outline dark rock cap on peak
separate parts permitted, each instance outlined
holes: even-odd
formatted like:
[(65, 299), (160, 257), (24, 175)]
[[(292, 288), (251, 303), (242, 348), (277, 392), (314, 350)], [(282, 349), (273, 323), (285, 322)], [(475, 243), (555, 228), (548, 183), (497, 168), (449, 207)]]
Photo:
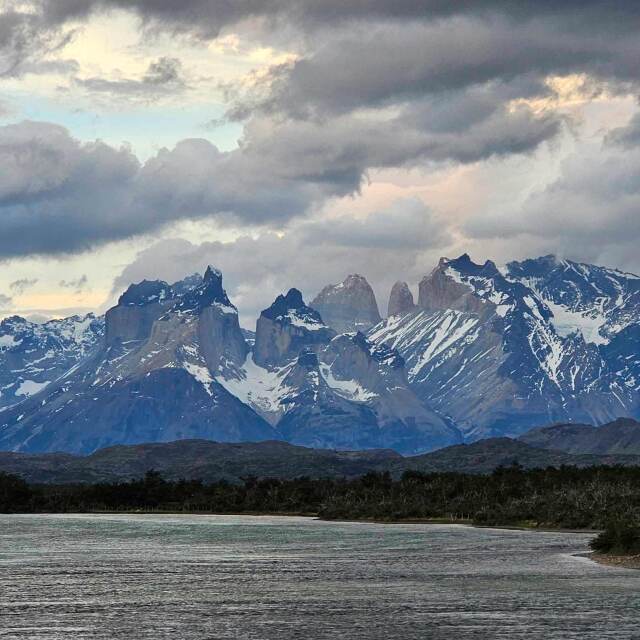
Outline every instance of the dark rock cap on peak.
[(316, 321), (321, 322), (319, 314), (305, 304), (301, 292), (295, 288), (291, 288), (285, 295), (279, 294), (271, 306), (261, 312), (261, 315), (271, 319), (274, 319), (281, 316), (286, 316), (288, 311), (292, 310), (301, 311), (308, 315), (312, 315), (317, 316)]
[(475, 263), (470, 257), (468, 253), (465, 253), (455, 259), (441, 258), (438, 264), (439, 268), (446, 267), (451, 267), (466, 275), (495, 275), (499, 272), (494, 262), (487, 260), (482, 264)]
[(216, 303), (234, 309), (235, 308), (230, 301), (222, 285), (222, 275), (221, 271), (208, 265), (203, 278), (201, 284), (186, 292), (175, 307), (176, 310), (185, 311), (199, 311)]
[(222, 280), (222, 275), (221, 271), (215, 268), (210, 265), (208, 265), (203, 278), (203, 282), (210, 282), (215, 279), (221, 282)]
[(118, 306), (144, 306), (148, 304), (156, 303), (173, 297), (173, 292), (171, 286), (166, 282), (159, 280), (144, 280), (138, 283), (130, 285), (127, 289), (120, 297), (118, 301)]

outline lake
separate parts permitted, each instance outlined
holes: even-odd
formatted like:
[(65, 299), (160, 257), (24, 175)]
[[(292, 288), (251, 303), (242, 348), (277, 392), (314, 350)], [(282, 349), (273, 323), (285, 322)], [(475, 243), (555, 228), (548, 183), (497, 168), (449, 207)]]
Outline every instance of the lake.
[(569, 639), (640, 638), (640, 571), (603, 567), (573, 554), (587, 551), (588, 534), (527, 532), (442, 525), (332, 523), (297, 517), (121, 515), (0, 515), (0, 638), (59, 639), (306, 639), (413, 639), (520, 638)]

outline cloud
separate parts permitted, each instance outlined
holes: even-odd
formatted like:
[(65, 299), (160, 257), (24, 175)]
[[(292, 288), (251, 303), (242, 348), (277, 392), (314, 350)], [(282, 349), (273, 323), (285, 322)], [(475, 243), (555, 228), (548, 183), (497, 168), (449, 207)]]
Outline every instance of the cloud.
[(166, 95), (172, 95), (183, 92), (187, 87), (183, 74), (182, 65), (179, 59), (170, 57), (162, 57), (149, 64), (147, 71), (140, 79), (124, 79), (112, 80), (99, 77), (91, 77), (83, 79), (76, 79), (77, 84), (92, 92), (106, 94), (111, 94), (118, 97), (128, 97), (134, 99), (151, 100)]
[(610, 145), (618, 146), (624, 149), (634, 149), (640, 147), (640, 114), (636, 114), (627, 125), (615, 129), (609, 132), (605, 138), (605, 142)]
[(526, 108), (510, 111), (499, 108), (459, 131), (428, 131), (415, 126), (407, 114), (387, 122), (385, 126), (351, 116), (336, 119), (329, 129), (312, 122), (254, 119), (247, 127), (239, 149), (221, 153), (212, 143), (201, 139), (183, 140), (170, 150), (164, 148), (142, 165), (127, 147), (115, 148), (99, 141), (82, 144), (63, 128), (52, 124), (28, 122), (0, 128), (0, 257), (74, 253), (115, 240), (153, 232), (178, 220), (216, 217), (221, 223), (237, 226), (281, 228), (292, 218), (303, 217), (328, 199), (357, 193), (370, 167), (412, 166), (430, 161), (473, 162), (484, 157), (527, 151), (556, 133), (558, 123), (555, 119), (537, 116)]
[(58, 285), (63, 288), (72, 289), (78, 294), (83, 292), (87, 288), (88, 282), (88, 278), (86, 274), (81, 275), (78, 279), (66, 281), (67, 280), (61, 280)]
[(208, 38), (216, 37), (221, 30), (251, 19), (265, 19), (269, 28), (282, 23), (292, 24), (306, 31), (329, 27), (346, 22), (437, 20), (455, 15), (485, 16), (497, 13), (519, 21), (541, 16), (550, 16), (567, 24), (568, 28), (588, 28), (605, 32), (615, 28), (632, 32), (636, 27), (640, 12), (635, 4), (624, 2), (605, 2), (601, 0), (566, 0), (560, 4), (551, 0), (525, 0), (517, 2), (510, 0), (477, 0), (473, 2), (451, 2), (447, 0), (395, 0), (362, 0), (354, 3), (341, 0), (261, 0), (235, 0), (231, 2), (212, 2), (208, 0), (183, 0), (179, 2), (161, 2), (154, 0), (40, 0), (39, 4), (49, 22), (56, 23), (85, 17), (92, 11), (116, 8), (134, 11), (144, 20), (166, 29), (183, 30)]
[(28, 320), (41, 324), (55, 318), (66, 318), (75, 315), (84, 316), (90, 313), (94, 313), (96, 309), (83, 306), (76, 306), (72, 307), (52, 308), (42, 308), (14, 309), (13, 313), (21, 316)]
[(25, 10), (26, 3), (13, 2), (10, 0), (3, 5), (4, 11), (0, 12), (0, 77), (17, 77), (27, 73), (51, 72), (53, 64), (58, 72), (69, 72), (73, 67), (73, 61), (65, 61), (53, 62), (45, 58), (60, 51), (69, 41), (73, 35), (73, 31), (60, 24), (53, 24), (42, 12)]
[[(432, 23), (388, 23), (336, 32), (326, 36), (318, 47), (286, 67), (278, 66), (262, 81), (271, 85), (271, 90), (257, 107), (270, 112), (283, 112), (296, 117), (320, 117), (362, 108), (382, 107), (435, 94), (457, 90), (497, 81), (508, 82), (521, 76), (528, 77), (541, 88), (545, 76), (587, 71), (637, 79), (637, 69), (632, 66), (632, 57), (640, 53), (640, 45), (631, 35), (626, 42), (596, 40), (560, 33), (554, 24), (534, 24), (514, 25), (500, 18), (492, 21), (464, 18), (456, 19)], [(239, 113), (251, 113), (251, 108), (247, 107)]]
[(4, 294), (0, 294), (0, 310), (4, 310), (5, 311), (9, 309), (13, 303), (13, 302), (12, 298)]
[(441, 221), (436, 219), (422, 201), (415, 197), (396, 200), (390, 207), (383, 211), (376, 211), (363, 218), (347, 216), (308, 223), (300, 226), (298, 230), (299, 236), (306, 245), (319, 245), (348, 248), (360, 248), (404, 251), (410, 253), (445, 246), (451, 242), (447, 227)]
[(37, 324), (44, 324), (53, 318), (49, 315), (38, 313), (34, 313), (32, 314), (25, 315), (25, 319), (30, 322)]
[(230, 110), (235, 116), (251, 114), (257, 106), (289, 114), (314, 114), (320, 117), (364, 107), (380, 106), (493, 81), (508, 81), (521, 76), (541, 79), (548, 75), (587, 73), (603, 80), (637, 83), (639, 44), (636, 35), (640, 20), (640, 10), (632, 3), (606, 3), (601, 0), (572, 1), (560, 3), (527, 1), (517, 2), (483, 0), (471, 2), (369, 0), (360, 2), (285, 0), (214, 2), (207, 0), (187, 0), (177, 3), (148, 0), (43, 0), (38, 4), (40, 21), (52, 28), (87, 17), (93, 12), (116, 8), (128, 10), (140, 17), (144, 26), (207, 39), (217, 38), (226, 30), (248, 28), (253, 40), (281, 38), (299, 57), (291, 66), (277, 66), (265, 80), (270, 90), (255, 104), (253, 96)]
[(299, 222), (281, 234), (266, 232), (254, 237), (243, 236), (232, 242), (206, 242), (196, 245), (184, 240), (168, 240), (160, 242), (139, 253), (136, 259), (114, 281), (113, 299), (132, 282), (156, 278), (174, 281), (194, 272), (202, 272), (207, 264), (213, 264), (223, 271), (225, 286), (233, 301), (239, 308), (243, 325), (252, 329), (261, 310), (270, 305), (278, 294), (293, 286), (298, 287), (309, 302), (325, 284), (342, 281), (348, 274), (357, 272), (366, 276), (375, 289), (380, 309), (385, 310), (391, 285), (400, 278), (415, 282), (434, 265), (450, 241), (445, 224), (417, 199), (404, 199), (393, 203), (390, 207), (361, 218), (346, 215), (331, 221)]
[(556, 253), (579, 260), (587, 260), (634, 269), (640, 266), (637, 257), (637, 240), (640, 235), (640, 147), (632, 149), (598, 141), (583, 142), (561, 165), (559, 175), (546, 186), (533, 192), (517, 210), (489, 212), (471, 218), (466, 224), (464, 230), (469, 238), (485, 242), (496, 239), (518, 246), (520, 251)]
[(31, 279), (27, 278), (23, 278), (14, 281), (10, 283), (9, 288), (20, 296), (26, 291), (34, 286), (38, 283), (38, 279), (36, 278)]
[(360, 176), (347, 186), (316, 183), (287, 173), (286, 167), (269, 166), (269, 159), (244, 150), (224, 153), (205, 140), (184, 140), (171, 150), (163, 149), (143, 166), (126, 146), (117, 149), (102, 142), (82, 143), (74, 138), (62, 127), (45, 123), (26, 122), (0, 128), (0, 163), (3, 168), (0, 178), (0, 258), (39, 254), (62, 254), (78, 252), (111, 241), (155, 231), (174, 221), (214, 215), (231, 217), (238, 224), (279, 224), (295, 216), (304, 214), (314, 202), (331, 193), (351, 191), (358, 186)]
[[(280, 38), (293, 62), (274, 67), (269, 73), (243, 76), (231, 92), (228, 116), (244, 123), (238, 148), (224, 152), (205, 139), (186, 139), (142, 162), (127, 147), (81, 142), (60, 126), (29, 122), (0, 129), (0, 258), (77, 253), (115, 240), (155, 233), (181, 220), (209, 218), (247, 234), (230, 246), (212, 245), (206, 251), (234, 262), (235, 249), (254, 251), (273, 267), (273, 284), (283, 282), (277, 271), (297, 275), (280, 263), (280, 254), (294, 258), (284, 240), (302, 245), (322, 265), (335, 258), (335, 271), (346, 269), (348, 254), (362, 266), (378, 269), (371, 257), (376, 247), (390, 263), (410, 270), (419, 256), (450, 240), (452, 227), (420, 225), (432, 215), (409, 203), (370, 215), (366, 222), (354, 217), (323, 219), (317, 213), (334, 199), (358, 194), (377, 171), (403, 169), (433, 170), (505, 159), (547, 148), (569, 126), (576, 127), (552, 78), (583, 74), (594, 98), (598, 91), (635, 93), (638, 89), (640, 7), (633, 3), (482, 0), (476, 2), (363, 0), (358, 2), (299, 0), (240, 0), (236, 2), (131, 0), (36, 0), (30, 13), (16, 8), (3, 14), (0, 26), (0, 54), (11, 62), (6, 72), (16, 75), (50, 62), (50, 53), (70, 36), (73, 25), (95, 13), (122, 9), (138, 16), (143, 30), (161, 30), (209, 40), (233, 30), (257, 43)], [(522, 208), (475, 215), (463, 230), (471, 242), (519, 239), (571, 248), (570, 237), (584, 238), (585, 252), (604, 234), (605, 242), (635, 231), (635, 147), (640, 126), (633, 123), (610, 134), (606, 148), (567, 162), (551, 185), (530, 196)], [(93, 98), (146, 99), (189, 89), (178, 58), (171, 53), (153, 63), (142, 77), (90, 77), (79, 80)], [(199, 249), (187, 249), (185, 261), (198, 254)], [(311, 288), (317, 283), (310, 274), (305, 280)]]

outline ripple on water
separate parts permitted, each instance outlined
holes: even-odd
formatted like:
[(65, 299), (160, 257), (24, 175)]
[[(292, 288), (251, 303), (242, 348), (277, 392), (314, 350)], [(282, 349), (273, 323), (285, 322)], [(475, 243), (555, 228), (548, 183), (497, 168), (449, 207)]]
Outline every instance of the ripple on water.
[(508, 531), (441, 525), (388, 525), (322, 522), (303, 518), (220, 516), (77, 515), (30, 516), (0, 516), (0, 639), (161, 639), (360, 639), (419, 638), (572, 639), (640, 638), (640, 573), (604, 567), (571, 554), (586, 551), (589, 534)]

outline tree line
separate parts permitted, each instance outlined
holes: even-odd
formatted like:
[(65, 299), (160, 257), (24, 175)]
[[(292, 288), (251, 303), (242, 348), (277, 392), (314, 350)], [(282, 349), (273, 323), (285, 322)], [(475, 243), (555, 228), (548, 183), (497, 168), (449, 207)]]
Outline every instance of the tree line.
[(43, 485), (29, 484), (17, 476), (0, 473), (0, 512), (7, 513), (125, 511), (170, 511), (175, 512), (302, 514), (316, 515), (328, 519), (374, 520), (385, 521), (410, 520), (436, 520), (473, 523), (479, 525), (519, 525), (542, 527), (606, 529), (612, 532), (610, 548), (633, 545), (634, 533), (640, 524), (640, 467), (596, 466), (581, 469), (568, 466), (526, 470), (516, 464), (509, 467), (502, 467), (487, 475), (407, 471), (397, 479), (387, 473), (369, 473), (357, 479), (313, 479), (304, 477), (290, 480), (248, 477), (241, 484), (222, 481), (207, 483), (197, 480), (167, 480), (152, 469), (142, 478), (125, 482), (61, 485)]

